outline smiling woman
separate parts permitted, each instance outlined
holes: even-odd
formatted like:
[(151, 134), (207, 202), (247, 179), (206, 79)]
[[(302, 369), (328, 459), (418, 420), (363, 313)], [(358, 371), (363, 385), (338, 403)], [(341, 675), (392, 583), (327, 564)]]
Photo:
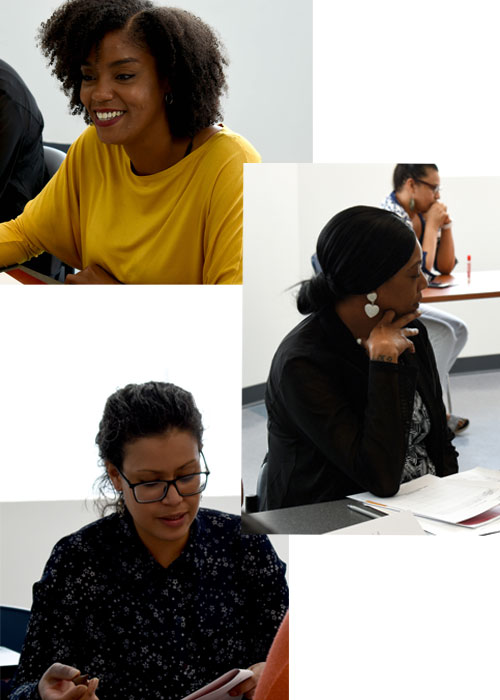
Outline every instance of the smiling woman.
[(18, 219), (0, 225), (0, 266), (22, 262), (46, 249), (81, 272), (66, 279), (72, 283), (206, 284), (242, 284), (242, 211), (243, 163), (260, 161), (259, 155), (245, 139), (221, 124), (221, 98), (226, 89), (224, 49), (214, 32), (197, 17), (180, 9), (155, 7), (147, 0), (68, 0), (43, 24), (40, 33), (40, 45), (69, 99), (73, 114), (82, 114), (91, 126), (76, 140), (54, 178)]
[[(178, 700), (233, 668), (251, 668), (253, 675), (234, 689), (251, 698), (270, 647), (289, 603), (283, 565), (265, 536), (241, 536), (239, 517), (198, 507), (209, 473), (202, 453), (203, 421), (190, 393), (170, 383), (129, 384), (108, 397), (96, 439), (103, 468), (100, 486), (111, 514), (58, 541), (34, 591), (33, 609), (20, 663), (9, 697), (19, 700), (40, 697), (44, 700), (73, 699), (142, 700), (153, 698)], [(88, 686), (74, 686), (80, 672), (91, 679)], [(110, 486), (115, 489), (115, 498), (108, 500)]]

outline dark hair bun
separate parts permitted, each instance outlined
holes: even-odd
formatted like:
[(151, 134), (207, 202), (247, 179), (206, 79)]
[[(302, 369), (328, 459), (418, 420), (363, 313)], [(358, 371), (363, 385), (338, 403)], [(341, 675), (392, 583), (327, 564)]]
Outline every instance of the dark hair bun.
[(297, 297), (297, 307), (299, 312), (304, 315), (312, 313), (319, 310), (325, 306), (334, 302), (335, 298), (323, 273), (320, 273), (311, 279), (302, 282)]

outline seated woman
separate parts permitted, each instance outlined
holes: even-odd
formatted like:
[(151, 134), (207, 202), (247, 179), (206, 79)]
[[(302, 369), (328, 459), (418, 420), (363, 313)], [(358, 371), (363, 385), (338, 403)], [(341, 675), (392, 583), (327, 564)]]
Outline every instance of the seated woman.
[(40, 45), (68, 97), (73, 115), (83, 113), (86, 121), (93, 124), (74, 142), (58, 172), (41, 193), (27, 205), (21, 216), (0, 226), (0, 267), (22, 262), (47, 250), (82, 273), (66, 278), (71, 283), (209, 284), (242, 284), (242, 204), (243, 162), (259, 162), (260, 156), (246, 140), (217, 122), (221, 117), (220, 99), (226, 88), (224, 70), (227, 63), (220, 42), (211, 29), (198, 18), (181, 9), (154, 7), (150, 0), (68, 0), (40, 29)]
[[(44, 700), (149, 699), (178, 700), (233, 668), (251, 668), (255, 674), (234, 689), (252, 695), (272, 642), (289, 603), (283, 565), (265, 536), (241, 536), (239, 517), (198, 507), (209, 473), (202, 451), (203, 425), (191, 394), (170, 383), (151, 382), (141, 385), (129, 385), (113, 394), (107, 401), (96, 440), (105, 470), (101, 480), (101, 492), (112, 484), (117, 497), (105, 506), (115, 511), (56, 543), (40, 581), (34, 585), (34, 600), (27, 635), (10, 697), (16, 700), (40, 697)], [(90, 677), (89, 685), (76, 688), (72, 680), (80, 673)]]
[[(412, 228), (421, 244), (423, 253), (423, 271), (429, 278), (434, 274), (450, 274), (455, 266), (456, 262), (452, 229), (452, 222), (445, 205), (440, 200), (440, 179), (437, 166), (433, 164), (398, 164), (394, 171), (393, 178), (394, 190), (384, 201), (382, 206), (396, 214)], [(439, 309), (425, 304), (422, 310), (421, 322), (426, 326), (434, 351), (443, 394), (445, 396), (449, 372), (467, 341), (468, 331), (466, 324), (460, 319)], [(455, 433), (459, 433), (469, 425), (468, 419), (448, 414), (448, 425)]]
[(433, 354), (424, 326), (418, 321), (421, 292), (428, 285), (422, 270), (422, 250), (412, 231), (396, 215), (378, 208), (357, 206), (338, 213), (324, 226), (317, 243), (317, 256), (322, 272), (300, 286), (296, 307), (308, 317), (285, 337), (274, 356), (267, 384), (266, 403), (268, 418), (268, 454), (260, 488), (261, 510), (336, 500), (367, 489), (376, 495), (391, 496), (397, 492), (401, 483), (430, 472), (442, 476), (458, 471), (457, 454), (451, 443)]

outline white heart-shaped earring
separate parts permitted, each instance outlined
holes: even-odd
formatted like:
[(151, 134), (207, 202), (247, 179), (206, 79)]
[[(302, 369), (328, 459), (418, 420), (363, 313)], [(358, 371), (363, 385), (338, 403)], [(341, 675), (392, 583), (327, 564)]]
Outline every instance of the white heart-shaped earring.
[(369, 318), (373, 318), (381, 311), (378, 305), (374, 303), (377, 298), (377, 292), (370, 293), (366, 295), (369, 303), (365, 305), (364, 309), (366, 314)]

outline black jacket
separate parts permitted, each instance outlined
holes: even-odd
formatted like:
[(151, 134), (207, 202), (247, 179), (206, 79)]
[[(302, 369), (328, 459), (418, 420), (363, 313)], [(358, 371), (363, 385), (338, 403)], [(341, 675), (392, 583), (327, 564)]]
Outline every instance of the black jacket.
[(22, 212), (26, 203), (37, 195), (48, 180), (48, 176), (45, 165), (42, 139), (43, 119), (33, 96), (24, 82), (14, 69), (4, 61), (0, 60), (0, 223), (16, 217)]
[(399, 489), (406, 453), (416, 387), (429, 411), (431, 430), (426, 440), (427, 451), (435, 466), (437, 476), (458, 472), (457, 453), (451, 443), (453, 435), (447, 428), (445, 411), (433, 352), (424, 326), (416, 320), (409, 325), (419, 328), (419, 335), (412, 338), (417, 353), (404, 352), (397, 364), (371, 361), (333, 310), (324, 310), (309, 316), (285, 337), (274, 356), (266, 390), (266, 404), (268, 415), (268, 463), (261, 509), (271, 509), (339, 499), (366, 490), (380, 496), (394, 495)]

